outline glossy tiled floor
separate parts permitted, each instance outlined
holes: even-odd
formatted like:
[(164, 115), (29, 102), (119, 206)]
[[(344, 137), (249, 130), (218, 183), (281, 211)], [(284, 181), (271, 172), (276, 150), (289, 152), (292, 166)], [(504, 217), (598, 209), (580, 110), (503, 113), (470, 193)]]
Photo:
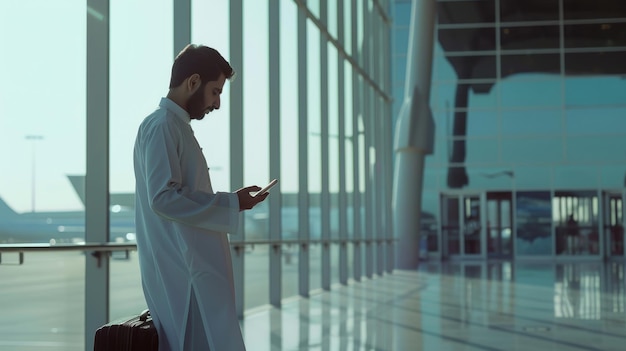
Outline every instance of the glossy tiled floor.
[(451, 263), (423, 264), (418, 271), (399, 271), (345, 286), (336, 286), (329, 292), (318, 293), (307, 299), (296, 299), (285, 302), (281, 309), (270, 308), (249, 313), (244, 320), (243, 328), (248, 350), (508, 350), (626, 350), (626, 322), (625, 263), (621, 262), (547, 263), (536, 264), (503, 262), (495, 263)]

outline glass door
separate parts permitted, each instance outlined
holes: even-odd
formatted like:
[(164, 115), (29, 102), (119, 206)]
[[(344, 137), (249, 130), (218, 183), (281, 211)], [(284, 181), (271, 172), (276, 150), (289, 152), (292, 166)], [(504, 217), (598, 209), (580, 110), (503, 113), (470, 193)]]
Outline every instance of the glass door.
[(600, 255), (599, 224), (599, 197), (597, 191), (573, 190), (566, 190), (562, 191), (555, 191), (552, 203), (552, 216), (555, 226), (555, 251), (557, 255), (568, 256), (585, 256)]
[(485, 247), (485, 224), (486, 220), (483, 209), (484, 205), (483, 197), (479, 194), (464, 195), (450, 195), (444, 194), (441, 201), (443, 254), (444, 258), (480, 258), (484, 257)]
[(604, 192), (604, 214), (603, 229), (605, 241), (605, 255), (609, 257), (624, 257), (624, 241), (623, 218), (623, 198), (621, 192)]
[(511, 258), (513, 253), (512, 228), (512, 192), (491, 192), (486, 195), (487, 200), (486, 209), (487, 223), (486, 221), (487, 235), (487, 254), (489, 258)]

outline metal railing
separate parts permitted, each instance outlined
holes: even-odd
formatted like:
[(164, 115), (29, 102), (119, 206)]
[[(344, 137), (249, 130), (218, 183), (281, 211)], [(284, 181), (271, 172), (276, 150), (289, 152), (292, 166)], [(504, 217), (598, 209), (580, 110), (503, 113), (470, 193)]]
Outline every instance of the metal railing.
[(104, 254), (110, 254), (117, 251), (135, 251), (137, 247), (135, 243), (122, 243), (108, 242), (106, 243), (86, 243), (64, 244), (35, 243), (7, 244), (0, 244), (0, 265), (2, 262), (2, 253), (9, 252), (17, 252), (19, 256), (19, 263), (20, 265), (24, 263), (24, 252), (35, 252), (66, 251), (79, 251), (88, 252), (93, 256), (97, 258), (99, 264)]
[[(0, 264), (2, 264), (2, 253), (9, 252), (17, 252), (19, 255), (19, 264), (24, 264), (24, 252), (31, 252), (72, 251), (79, 251), (88, 252), (100, 261), (105, 254), (109, 255), (113, 252), (123, 251), (128, 252), (137, 250), (137, 243), (125, 243), (108, 242), (104, 243), (86, 243), (64, 244), (30, 243), (0, 244)], [(308, 240), (298, 239), (276, 240), (259, 240), (231, 241), (230, 244), (236, 254), (239, 254), (248, 247), (253, 249), (257, 245), (270, 245), (274, 250), (278, 251), (282, 245), (291, 245), (298, 246), (303, 250), (307, 250), (309, 246), (318, 244), (327, 249), (332, 243), (344, 246), (351, 244), (358, 246), (362, 244), (366, 246), (374, 244), (382, 245), (385, 244), (391, 245), (398, 239), (392, 238), (374, 238), (368, 239), (365, 238), (361, 239), (322, 239)]]

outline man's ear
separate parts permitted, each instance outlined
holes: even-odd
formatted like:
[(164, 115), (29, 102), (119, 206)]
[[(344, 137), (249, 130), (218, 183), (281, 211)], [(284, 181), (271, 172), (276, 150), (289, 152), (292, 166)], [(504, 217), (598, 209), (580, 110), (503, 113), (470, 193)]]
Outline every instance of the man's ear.
[(195, 92), (201, 85), (201, 79), (198, 73), (194, 74), (193, 74), (187, 78), (187, 90), (191, 93), (195, 93)]

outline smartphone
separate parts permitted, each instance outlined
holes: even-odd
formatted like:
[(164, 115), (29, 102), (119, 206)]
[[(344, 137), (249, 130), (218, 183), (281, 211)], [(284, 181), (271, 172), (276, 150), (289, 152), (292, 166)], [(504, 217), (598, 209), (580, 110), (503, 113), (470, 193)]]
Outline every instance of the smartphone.
[(270, 183), (263, 188), (254, 195), (255, 196), (261, 195), (267, 192), (271, 188), (275, 185), (276, 185), (278, 181), (277, 179), (273, 179)]

